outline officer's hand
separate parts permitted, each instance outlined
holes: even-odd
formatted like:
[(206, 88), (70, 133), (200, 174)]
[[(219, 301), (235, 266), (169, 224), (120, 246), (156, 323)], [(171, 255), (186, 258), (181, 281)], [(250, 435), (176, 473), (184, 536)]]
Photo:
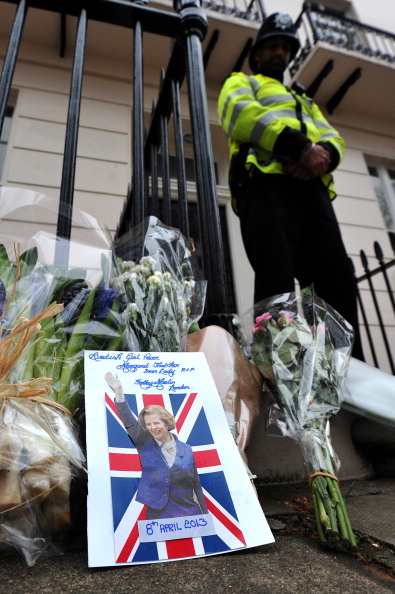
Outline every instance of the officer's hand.
[(309, 171), (312, 177), (320, 177), (326, 173), (329, 167), (330, 163), (330, 156), (327, 150), (326, 150), (320, 145), (313, 144), (307, 146), (307, 147), (302, 154), (299, 159), (300, 163), (304, 165)]
[(313, 179), (314, 176), (311, 174), (309, 169), (298, 160), (287, 167), (286, 172), (287, 173), (296, 179), (307, 180)]

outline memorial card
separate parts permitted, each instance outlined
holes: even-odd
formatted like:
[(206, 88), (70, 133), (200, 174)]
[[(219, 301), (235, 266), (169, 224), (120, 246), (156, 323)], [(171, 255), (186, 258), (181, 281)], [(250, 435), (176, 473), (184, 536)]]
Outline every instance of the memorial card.
[(224, 553), (270, 543), (274, 540), (229, 428), (215, 384), (203, 353), (162, 353), (85, 351), (85, 392), (88, 481), (88, 555), (90, 567), (162, 562)]

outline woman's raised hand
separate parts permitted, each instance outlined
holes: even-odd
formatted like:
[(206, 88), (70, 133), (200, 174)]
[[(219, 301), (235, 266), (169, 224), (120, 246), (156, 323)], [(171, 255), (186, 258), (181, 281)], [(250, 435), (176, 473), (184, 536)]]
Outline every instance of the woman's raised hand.
[(125, 398), (122, 385), (117, 375), (116, 374), (115, 378), (111, 372), (107, 372), (104, 377), (108, 384), (114, 392), (115, 394), (115, 399), (118, 403), (119, 402), (125, 401)]

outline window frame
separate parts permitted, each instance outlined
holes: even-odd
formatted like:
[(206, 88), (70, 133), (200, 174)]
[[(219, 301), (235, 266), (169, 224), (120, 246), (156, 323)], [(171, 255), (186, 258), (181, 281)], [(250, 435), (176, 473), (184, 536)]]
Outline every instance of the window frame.
[[(371, 158), (367, 157), (366, 159), (369, 175), (378, 204), (382, 215), (383, 221), (386, 231), (390, 234), (395, 235), (395, 161), (393, 162), (383, 159)], [(371, 171), (373, 168), (376, 170), (384, 199), (386, 203), (385, 211), (382, 204), (382, 198), (378, 195), (373, 182), (371, 178), (373, 177)], [(394, 174), (391, 179), (390, 170)], [(387, 220), (389, 216), (390, 221)]]

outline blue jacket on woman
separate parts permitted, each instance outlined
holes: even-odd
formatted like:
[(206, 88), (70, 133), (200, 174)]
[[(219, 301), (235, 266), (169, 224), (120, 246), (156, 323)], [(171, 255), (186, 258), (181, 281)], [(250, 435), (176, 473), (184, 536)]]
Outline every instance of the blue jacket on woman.
[(137, 449), (140, 457), (142, 468), (142, 474), (136, 497), (137, 501), (146, 505), (151, 508), (151, 512), (147, 511), (147, 519), (171, 517), (178, 517), (208, 513), (204, 498), (191, 447), (180, 440), (174, 435), (176, 443), (176, 454), (173, 466), (169, 466), (161, 451), (158, 443), (147, 430), (143, 429), (136, 419), (126, 401), (122, 402), (115, 402), (116, 406), (127, 432)]

